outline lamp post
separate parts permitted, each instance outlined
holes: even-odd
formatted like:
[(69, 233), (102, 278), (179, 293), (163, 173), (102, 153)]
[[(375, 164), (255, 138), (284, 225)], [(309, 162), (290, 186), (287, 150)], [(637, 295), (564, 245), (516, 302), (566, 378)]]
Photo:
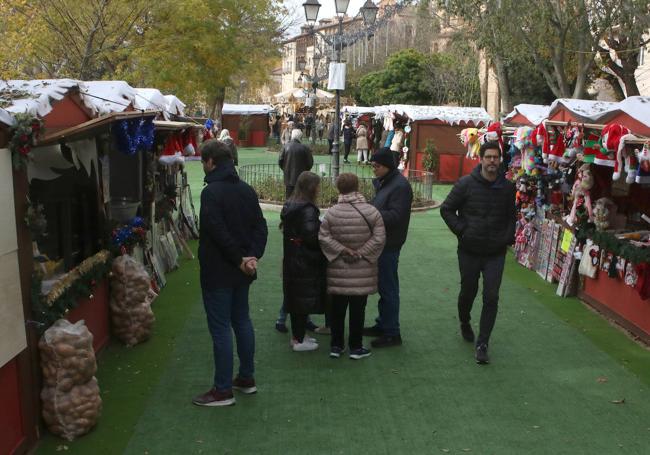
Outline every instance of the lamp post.
[[(335, 62), (340, 64), (343, 42), (343, 18), (346, 13), (349, 6), (350, 0), (334, 0), (335, 4), (335, 9), (338, 19), (338, 30), (333, 43), (335, 54)], [(340, 146), (339, 140), (341, 128), (340, 121), (340, 90), (336, 88), (335, 136), (332, 148), (333, 178), (338, 177), (340, 168), (339, 146)], [(372, 26), (376, 19), (378, 8), (371, 0), (367, 0), (360, 10), (365, 26)], [(318, 0), (306, 0), (303, 4), (306, 19), (308, 23), (313, 24), (317, 19), (319, 10), (321, 5)], [(317, 67), (314, 63), (315, 71)], [(315, 61), (319, 62), (320, 58)]]

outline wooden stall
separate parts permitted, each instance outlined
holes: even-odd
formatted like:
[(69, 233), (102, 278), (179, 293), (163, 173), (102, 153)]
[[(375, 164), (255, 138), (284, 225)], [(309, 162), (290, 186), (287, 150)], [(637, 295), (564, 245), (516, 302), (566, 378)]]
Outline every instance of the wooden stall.
[(527, 126), (534, 127), (540, 124), (543, 120), (547, 119), (550, 110), (550, 106), (530, 104), (519, 104), (514, 107), (514, 110), (503, 119), (504, 126), (510, 126), (514, 127)]
[(234, 140), (236, 144), (243, 147), (264, 147), (270, 134), (269, 116), (273, 111), (273, 106), (267, 105), (224, 104), (222, 111), (222, 129), (229, 129), (230, 135)]

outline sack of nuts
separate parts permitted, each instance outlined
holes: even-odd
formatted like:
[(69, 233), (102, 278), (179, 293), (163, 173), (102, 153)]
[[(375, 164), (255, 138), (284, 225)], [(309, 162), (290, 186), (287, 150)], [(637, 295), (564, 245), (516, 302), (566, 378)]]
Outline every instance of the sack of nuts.
[(157, 295), (151, 289), (151, 280), (144, 266), (129, 255), (123, 255), (113, 261), (112, 270), (110, 307), (113, 332), (120, 340), (128, 346), (133, 346), (147, 340), (150, 336), (155, 318), (150, 306)]
[(60, 319), (47, 329), (39, 341), (39, 346), (44, 385), (41, 394), (43, 409), (43, 416), (48, 428), (52, 433), (71, 441), (77, 437), (87, 433), (95, 426), (101, 412), (102, 402), (98, 385), (94, 375), (97, 369), (96, 360), (92, 344), (93, 337), (82, 320), (74, 324), (64, 319)]

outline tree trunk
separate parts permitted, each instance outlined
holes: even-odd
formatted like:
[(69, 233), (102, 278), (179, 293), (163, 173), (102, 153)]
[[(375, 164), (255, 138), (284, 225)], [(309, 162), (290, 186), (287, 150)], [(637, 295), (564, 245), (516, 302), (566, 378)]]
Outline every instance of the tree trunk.
[(505, 64), (501, 56), (497, 54), (493, 56), (494, 63), (498, 81), (499, 89), (501, 97), (501, 109), (507, 113), (512, 111), (513, 109), (509, 84), (509, 80)]
[(210, 116), (210, 118), (217, 120), (222, 124), (222, 111), (224, 103), (225, 97), (225, 87), (221, 87), (216, 90)]

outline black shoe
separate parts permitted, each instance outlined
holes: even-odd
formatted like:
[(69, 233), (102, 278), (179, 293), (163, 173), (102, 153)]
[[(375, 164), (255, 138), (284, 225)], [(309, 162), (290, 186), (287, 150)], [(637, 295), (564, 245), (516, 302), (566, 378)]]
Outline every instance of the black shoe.
[(339, 347), (337, 346), (333, 346), (332, 348), (331, 346), (329, 357), (332, 358), (340, 358), (341, 356), (344, 352), (344, 348)]
[(318, 326), (311, 321), (308, 321), (306, 325), (306, 330), (307, 330), (311, 332), (315, 332), (318, 327)]
[(381, 337), (383, 333), (381, 329), (376, 325), (375, 326), (369, 327), (364, 327), (363, 332), (363, 336), (376, 337)]
[(460, 328), (463, 339), (468, 342), (474, 342), (475, 340), (475, 335), (471, 326), (469, 323), (461, 323)]
[(398, 346), (402, 345), (402, 340), (400, 335), (394, 336), (383, 335), (376, 339), (371, 342), (371, 346), (374, 348), (381, 348), (385, 347)]
[(478, 364), (489, 364), (488, 348), (487, 344), (483, 343), (476, 347), (475, 357), (477, 365)]
[(275, 328), (278, 332), (283, 333), (288, 333), (288, 329), (285, 323), (277, 321), (275, 324)]

